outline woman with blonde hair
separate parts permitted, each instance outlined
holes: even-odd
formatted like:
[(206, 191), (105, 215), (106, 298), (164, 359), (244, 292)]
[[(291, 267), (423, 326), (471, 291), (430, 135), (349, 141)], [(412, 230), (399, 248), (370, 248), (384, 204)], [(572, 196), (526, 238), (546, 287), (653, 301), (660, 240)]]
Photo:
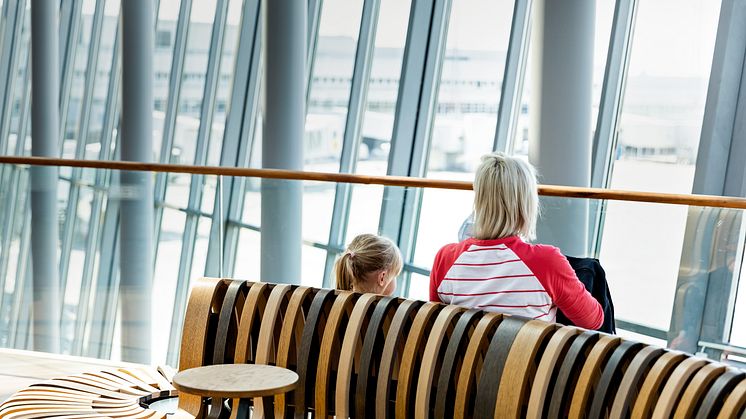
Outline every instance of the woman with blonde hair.
[(401, 255), (397, 246), (390, 239), (372, 234), (362, 234), (355, 237), (348, 246), (345, 252), (336, 260), (334, 270), (336, 277), (336, 289), (367, 293), (374, 293), (386, 295), (392, 295), (396, 287), (395, 278), (400, 274), (403, 265)]
[(603, 311), (601, 306), (585, 289), (567, 260), (556, 247), (525, 242), (534, 238), (539, 211), (539, 203), (535, 169), (526, 161), (499, 153), (484, 155), (476, 173), (474, 184), (474, 222), (470, 238), (443, 247), (436, 255), (430, 278), (430, 300), (480, 308), (536, 319), (555, 321), (558, 307), (575, 325), (591, 329), (598, 329), (603, 324)]

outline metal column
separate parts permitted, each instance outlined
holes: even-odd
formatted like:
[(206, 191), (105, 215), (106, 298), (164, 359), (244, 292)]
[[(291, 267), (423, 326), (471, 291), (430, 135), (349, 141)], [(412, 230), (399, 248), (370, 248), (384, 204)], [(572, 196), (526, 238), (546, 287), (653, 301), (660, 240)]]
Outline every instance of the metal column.
[[(33, 275), (33, 348), (38, 351), (60, 352), (60, 339), (61, 293), (59, 283), (57, 258), (58, 234), (57, 191), (58, 170), (54, 167), (31, 167), (31, 204), (32, 230), (31, 234)], [(58, 135), (59, 118), (58, 97), (59, 93), (58, 42), (59, 9), (57, 0), (33, 0), (32, 8), (32, 156), (57, 157), (59, 140)]]
[[(122, 324), (122, 358), (127, 361), (148, 363), (150, 359), (151, 323), (151, 289), (153, 266), (153, 198), (151, 174), (146, 172), (123, 172), (121, 176), (122, 198), (121, 206), (120, 301)], [(153, 3), (148, 0), (122, 0), (121, 7), (123, 30), (123, 68), (122, 127), (121, 160), (148, 162), (152, 160), (153, 154), (152, 142), (153, 70)]]
[[(266, 81), (265, 114), (262, 149), (262, 167), (269, 168), (299, 170), (303, 168), (303, 147), (305, 112), (306, 56), (306, 33), (307, 15), (306, 3), (295, 0), (271, 0), (264, 3), (266, 16), (265, 35)], [(295, 181), (264, 180), (261, 187), (261, 279), (266, 282), (297, 283), (301, 280), (302, 198), (302, 183)]]
[[(592, 87), (595, 21), (595, 3), (582, 0), (570, 0), (559, 2), (548, 0), (537, 0), (534, 6), (534, 22), (532, 26), (534, 71), (531, 101), (531, 132), (529, 156), (532, 163), (537, 166), (542, 183), (575, 186), (590, 186), (591, 148)], [(588, 203), (576, 199), (572, 202), (553, 200), (545, 203), (543, 209), (544, 213), (537, 232), (539, 241), (559, 246), (567, 254), (581, 256), (587, 253), (588, 229)]]

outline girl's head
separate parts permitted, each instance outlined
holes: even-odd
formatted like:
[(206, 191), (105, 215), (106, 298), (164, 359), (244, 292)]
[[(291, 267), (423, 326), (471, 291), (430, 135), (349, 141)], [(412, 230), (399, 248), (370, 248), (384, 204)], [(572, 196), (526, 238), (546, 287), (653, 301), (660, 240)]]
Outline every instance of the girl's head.
[(399, 250), (393, 242), (386, 238), (371, 234), (362, 234), (355, 237), (344, 252), (337, 260), (335, 264), (335, 270), (338, 289), (367, 293), (375, 293), (389, 295), (393, 293), (396, 287), (395, 279), (402, 270), (402, 258)]
[(474, 187), (475, 194), (474, 207), (475, 211), (474, 232), (474, 237), (478, 239), (497, 239), (517, 235), (527, 239), (533, 239), (535, 235), (536, 224), (539, 212), (537, 184), (535, 170), (531, 164), (523, 160), (505, 155), (501, 153), (491, 153), (482, 157), (482, 161), (476, 172)]

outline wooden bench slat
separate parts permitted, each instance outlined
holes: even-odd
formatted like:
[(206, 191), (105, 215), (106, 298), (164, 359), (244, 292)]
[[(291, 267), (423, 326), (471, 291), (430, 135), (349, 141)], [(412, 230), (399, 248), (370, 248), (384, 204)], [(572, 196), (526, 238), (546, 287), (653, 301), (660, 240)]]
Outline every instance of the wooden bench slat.
[(398, 380), (399, 363), (401, 363), (402, 351), (398, 350), (401, 342), (405, 342), (407, 338), (407, 331), (412, 323), (418, 310), (424, 303), (420, 301), (410, 300), (406, 300), (401, 302), (395, 313), (388, 333), (387, 333), (381, 358), (380, 366), (376, 389), (376, 418), (380, 419), (394, 416), (395, 412), (391, 407), (391, 383)]
[(533, 320), (526, 323), (520, 330), (510, 348), (500, 380), (500, 390), (497, 395), (496, 406), (494, 412), (494, 418), (521, 418), (525, 416), (525, 411), (528, 404), (529, 390), (532, 385), (541, 357), (543, 348), (557, 329), (558, 325), (538, 320)]
[(483, 361), (495, 331), (505, 317), (501, 314), (497, 313), (486, 313), (478, 323), (473, 333), (470, 338), (459, 375), (454, 408), (454, 418), (461, 419), (467, 417), (472, 417), (475, 408), (474, 402), (477, 385), (480, 378), (483, 365)]
[(744, 372), (732, 368), (728, 368), (725, 373), (719, 376), (712, 385), (709, 390), (705, 395), (695, 417), (698, 419), (708, 419), (715, 418), (720, 408), (723, 404), (725, 399), (738, 384), (744, 380)]
[(437, 314), (444, 306), (436, 303), (427, 302), (419, 308), (409, 331), (401, 358), (401, 362), (397, 378), (396, 405), (396, 418), (401, 419), (410, 418), (415, 397), (413, 397), (413, 387), (417, 380), (417, 375), (419, 372), (419, 363), (422, 359), (423, 345), (425, 338), (425, 334), (431, 330)]
[(425, 345), (421, 362), (419, 366), (419, 372), (415, 394), (414, 415), (416, 419), (424, 419), (430, 417), (431, 407), (431, 396), (436, 382), (436, 376), (442, 359), (440, 355), (445, 349), (443, 342), (448, 338), (449, 330), (453, 329), (454, 323), (467, 308), (450, 305), (441, 309), (430, 330)]
[(375, 398), (377, 378), (380, 373), (381, 358), (386, 337), (390, 331), (391, 322), (399, 302), (396, 297), (383, 297), (376, 305), (365, 333), (361, 354), (360, 367), (356, 382), (355, 417), (360, 418), (374, 417), (375, 413)]
[(737, 385), (726, 399), (716, 419), (736, 419), (736, 418), (746, 416), (746, 380), (743, 380)]
[(345, 331), (339, 356), (339, 362), (336, 376), (335, 387), (335, 408), (334, 412), (336, 417), (346, 418), (351, 416), (350, 401), (351, 396), (350, 391), (355, 359), (360, 360), (362, 347), (362, 339), (366, 331), (367, 319), (370, 311), (375, 307), (375, 304), (382, 296), (374, 294), (363, 294), (356, 302), (352, 311)]
[(479, 320), (481, 319), (485, 312), (477, 309), (469, 309), (460, 316), (452, 333), (449, 338), (448, 343), (440, 370), (438, 374), (437, 390), (435, 400), (435, 404), (434, 417), (438, 419), (452, 418), (454, 414), (452, 409), (454, 409), (459, 373), (462, 367), (464, 354), (468, 345), (469, 336), (474, 330)]
[(510, 349), (522, 328), (528, 323), (528, 319), (523, 319), (512, 317), (506, 317), (497, 328), (494, 335), (491, 340), (490, 345), (485, 356), (483, 365), (477, 388), (474, 414), (474, 418), (479, 419), (485, 419), (492, 418), (495, 412), (498, 394), (500, 390), (500, 384)]
[(550, 339), (538, 365), (535, 378), (532, 386), (526, 413), (526, 418), (535, 419), (546, 417), (548, 405), (551, 383), (556, 379), (559, 372), (557, 365), (561, 365), (562, 360), (566, 354), (574, 340), (583, 330), (575, 327), (565, 326), (557, 330)]
[(675, 351), (665, 351), (651, 368), (643, 383), (631, 413), (631, 417), (635, 419), (650, 418), (655, 404), (658, 400), (664, 384), (671, 374), (676, 366), (686, 358), (686, 353)]
[[(294, 289), (291, 296), (285, 314), (284, 312), (282, 327), (278, 344), (276, 362), (277, 366), (287, 368), (298, 371), (298, 354), (302, 351), (301, 347), (306, 315), (315, 294), (315, 291), (308, 287), (301, 286)], [(281, 418), (286, 417), (286, 413), (291, 416), (294, 402), (294, 392), (276, 395), (274, 399), (275, 416)]]
[(663, 389), (652, 415), (653, 419), (662, 419), (671, 417), (684, 389), (696, 372), (709, 363), (705, 359), (691, 357), (686, 359), (675, 368)]

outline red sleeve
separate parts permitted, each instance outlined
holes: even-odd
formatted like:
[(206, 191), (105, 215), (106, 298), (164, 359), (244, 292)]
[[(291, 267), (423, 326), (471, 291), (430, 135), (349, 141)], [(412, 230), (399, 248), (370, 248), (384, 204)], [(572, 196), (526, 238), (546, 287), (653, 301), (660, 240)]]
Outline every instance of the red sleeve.
[(537, 250), (541, 250), (540, 263), (530, 267), (534, 273), (543, 283), (554, 303), (575, 325), (588, 329), (595, 330), (602, 326), (604, 319), (603, 309), (597, 300), (595, 300), (578, 279), (574, 271), (567, 260), (555, 246), (537, 246)]
[(460, 254), (464, 245), (460, 243), (458, 244), (450, 244), (443, 247), (439, 250), (435, 257), (432, 269), (430, 275), (430, 282), (429, 297), (431, 302), (442, 302), (447, 304), (450, 302), (442, 300), (438, 294), (438, 290), (447, 273)]
[(444, 272), (442, 270), (442, 254), (443, 248), (441, 248), (436, 255), (433, 264), (430, 275), (429, 298), (431, 302), (441, 302), (437, 291), (444, 276)]

